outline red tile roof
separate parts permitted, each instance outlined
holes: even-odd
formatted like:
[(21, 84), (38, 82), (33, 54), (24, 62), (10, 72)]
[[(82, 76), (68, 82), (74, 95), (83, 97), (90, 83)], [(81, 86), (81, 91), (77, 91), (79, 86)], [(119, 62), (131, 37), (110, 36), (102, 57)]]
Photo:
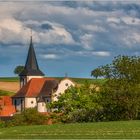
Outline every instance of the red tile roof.
[(55, 79), (51, 78), (32, 78), (29, 82), (20, 89), (13, 97), (36, 97), (45, 92), (43, 91), (46, 91), (46, 95), (47, 94), (49, 95), (53, 88), (54, 88), (58, 85), (55, 85), (59, 82)]
[(12, 100), (10, 96), (1, 96), (0, 99), (0, 117), (5, 116), (10, 116), (16, 112), (15, 108), (12, 104)]

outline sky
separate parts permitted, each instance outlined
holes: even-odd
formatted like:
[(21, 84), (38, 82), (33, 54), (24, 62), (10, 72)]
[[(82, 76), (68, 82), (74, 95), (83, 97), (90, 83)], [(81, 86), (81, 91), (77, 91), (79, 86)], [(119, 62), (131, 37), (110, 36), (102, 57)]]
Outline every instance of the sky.
[(43, 1), (39, 0), (33, 1), (9, 1), (4, 1), (0, 1), (0, 77), (8, 77), (15, 76), (13, 71), (16, 66), (25, 64), (30, 41), (30, 29), (32, 28), (33, 41), (36, 54), (40, 69), (44, 72), (46, 76), (53, 77), (63, 77), (67, 73), (68, 77), (90, 77), (91, 71), (99, 66), (111, 63), (115, 56), (121, 55), (140, 56), (140, 1), (103, 1), (55, 1)]

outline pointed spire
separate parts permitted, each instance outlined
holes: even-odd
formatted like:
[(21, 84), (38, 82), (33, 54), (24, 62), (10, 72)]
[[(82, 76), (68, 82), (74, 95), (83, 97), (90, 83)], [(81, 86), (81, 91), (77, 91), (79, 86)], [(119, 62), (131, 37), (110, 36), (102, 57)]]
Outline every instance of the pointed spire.
[(26, 69), (30, 69), (37, 70), (39, 69), (36, 57), (33, 45), (32, 41), (32, 37), (31, 35), (30, 45), (27, 58), (26, 63), (25, 65)]
[(37, 61), (36, 56), (33, 45), (32, 38), (32, 30), (31, 33), (30, 44), (27, 57), (25, 66), (24, 70), (20, 73), (20, 76), (24, 76), (23, 75), (25, 76), (27, 75), (38, 76), (43, 76), (44, 74), (40, 71)]

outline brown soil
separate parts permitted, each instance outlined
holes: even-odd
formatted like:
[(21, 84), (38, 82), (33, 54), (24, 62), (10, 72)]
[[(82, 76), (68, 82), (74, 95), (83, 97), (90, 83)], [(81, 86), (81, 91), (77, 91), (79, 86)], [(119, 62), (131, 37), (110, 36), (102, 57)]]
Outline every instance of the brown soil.
[(0, 82), (0, 90), (10, 91), (13, 92), (17, 92), (19, 89), (19, 85), (20, 87), (19, 82)]

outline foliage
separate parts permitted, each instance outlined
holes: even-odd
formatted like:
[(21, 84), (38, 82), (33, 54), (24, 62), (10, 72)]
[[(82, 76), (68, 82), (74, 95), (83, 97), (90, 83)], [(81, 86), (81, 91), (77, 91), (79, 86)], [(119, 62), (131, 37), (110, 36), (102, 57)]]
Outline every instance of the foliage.
[(104, 66), (97, 68), (102, 72), (102, 76), (105, 76), (103, 77), (109, 79), (113, 79), (128, 80), (126, 81), (133, 83), (131, 82), (136, 83), (140, 83), (140, 74), (139, 76), (140, 68), (140, 57), (132, 56), (117, 56), (117, 58), (116, 56), (112, 62), (112, 64), (108, 64)]
[(0, 120), (0, 128), (4, 128), (6, 126), (5, 121)]
[(12, 120), (11, 120), (7, 122), (7, 126), (11, 126), (26, 125), (38, 125), (47, 124), (48, 118), (48, 117), (40, 113), (35, 109), (37, 108), (30, 108), (28, 109), (27, 109), (19, 114), (14, 115)]
[(65, 122), (80, 122), (85, 121), (83, 122), (94, 121), (99, 121), (100, 117), (97, 118), (97, 117), (102, 109), (102, 108), (98, 103), (98, 98), (100, 98), (98, 92), (96, 91), (96, 87), (91, 87), (90, 84), (89, 85), (87, 81), (85, 84), (79, 87), (72, 87), (67, 90), (66, 90), (65, 94), (62, 94), (57, 102), (53, 102), (51, 105), (52, 108), (57, 108), (59, 113), (60, 112), (63, 113), (62, 117), (62, 121)]
[(140, 73), (139, 75), (140, 67), (140, 57), (122, 56), (117, 56), (119, 57), (115, 57), (112, 63), (98, 68), (99, 69), (100, 69), (101, 74), (106, 80), (106, 82), (101, 86), (100, 87), (100, 91), (98, 92), (96, 91), (96, 87), (92, 85), (90, 85), (87, 81), (84, 85), (77, 87), (72, 87), (65, 92), (59, 99), (58, 102), (53, 102), (52, 107), (57, 107), (59, 112), (63, 112), (62, 119), (63, 122), (83, 122), (104, 121), (125, 120), (140, 119)]
[(139, 118), (140, 110), (140, 76), (139, 72), (140, 68), (140, 57), (119, 56), (118, 56), (113, 60), (112, 64), (103, 66), (101, 68), (104, 74), (104, 76), (107, 80), (107, 82), (100, 88), (101, 96), (100, 104), (102, 105), (104, 109), (104, 113), (103, 113), (105, 120), (124, 120), (137, 119)]
[(14, 70), (14, 73), (19, 75), (24, 69), (24, 66), (19, 66), (21, 65), (17, 66)]
[(99, 68), (95, 68), (97, 69), (92, 70), (91, 75), (92, 76), (96, 78), (97, 80), (97, 78), (102, 76), (103, 74), (101, 69)]

